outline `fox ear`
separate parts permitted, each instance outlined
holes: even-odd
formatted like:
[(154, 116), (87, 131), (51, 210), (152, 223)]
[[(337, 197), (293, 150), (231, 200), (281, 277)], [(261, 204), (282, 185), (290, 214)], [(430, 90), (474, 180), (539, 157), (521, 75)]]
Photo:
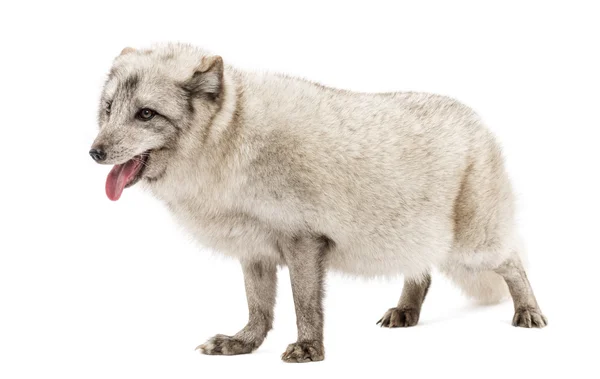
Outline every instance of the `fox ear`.
[(218, 98), (222, 91), (223, 83), (223, 71), (224, 69), (222, 57), (218, 56), (211, 56), (207, 57), (204, 57), (191, 78), (183, 87), (194, 96), (205, 96), (207, 95), (214, 100)]
[(123, 55), (131, 53), (137, 51), (133, 48), (131, 47), (127, 47), (125, 48), (121, 51), (120, 56)]

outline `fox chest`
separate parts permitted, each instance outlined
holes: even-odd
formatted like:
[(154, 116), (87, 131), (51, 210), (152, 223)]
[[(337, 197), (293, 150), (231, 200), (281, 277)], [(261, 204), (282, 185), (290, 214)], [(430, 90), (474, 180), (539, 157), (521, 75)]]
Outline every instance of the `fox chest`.
[(280, 254), (276, 247), (276, 242), (273, 231), (266, 225), (252, 216), (238, 212), (232, 212), (225, 209), (217, 209), (193, 202), (185, 201), (171, 201), (166, 204), (176, 220), (199, 243), (220, 253), (240, 259), (262, 259), (267, 258), (279, 262)]

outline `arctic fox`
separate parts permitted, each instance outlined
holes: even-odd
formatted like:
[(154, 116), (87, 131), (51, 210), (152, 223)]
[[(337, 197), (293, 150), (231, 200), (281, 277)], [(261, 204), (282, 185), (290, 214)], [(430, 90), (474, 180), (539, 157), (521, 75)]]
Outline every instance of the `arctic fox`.
[(179, 222), (202, 244), (239, 259), (243, 270), (249, 310), (249, 323), (235, 336), (216, 335), (198, 348), (203, 354), (248, 354), (260, 346), (272, 326), (277, 266), (289, 267), (297, 320), (298, 340), (288, 346), (281, 358), (289, 363), (324, 360), (322, 303), (325, 272), (329, 269), (360, 276), (404, 275), (404, 287), (397, 306), (388, 310), (378, 322), (384, 327), (409, 327), (417, 324), (421, 307), (431, 282), (430, 269), (437, 266), (470, 296), (484, 303), (498, 302), (510, 293), (515, 307), (513, 326), (544, 327), (547, 323), (536, 301), (520, 259), (522, 252), (515, 227), (514, 199), (498, 144), (478, 116), (469, 108), (448, 97), (423, 93), (359, 93), (336, 89), (279, 74), (246, 72), (224, 64), (222, 58), (186, 44), (164, 44), (145, 50), (126, 48), (115, 60), (102, 93), (99, 114), (100, 131), (89, 153), (98, 163), (114, 165), (105, 185), (108, 198), (118, 201), (124, 188), (139, 182), (165, 204)]

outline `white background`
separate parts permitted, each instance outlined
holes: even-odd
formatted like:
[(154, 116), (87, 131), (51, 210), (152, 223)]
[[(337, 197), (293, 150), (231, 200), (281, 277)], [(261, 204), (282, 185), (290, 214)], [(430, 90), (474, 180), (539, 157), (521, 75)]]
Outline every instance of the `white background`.
[[(230, 3), (215, 0), (179, 2), (75, 2), (3, 3), (0, 10), (1, 65), (0, 76), (0, 378), (115, 378), (294, 377), (517, 377), (570, 374), (574, 377), (598, 377), (598, 342), (599, 184), (599, 13), (592, 2), (416, 2), (312, 3), (308, 2)], [(543, 331), (511, 327), (512, 303), (485, 308), (472, 305), (442, 276), (436, 274), (417, 328), (385, 330), (374, 324), (399, 299), (402, 280), (368, 281), (329, 275), (326, 305), (326, 361), (316, 364), (286, 365), (278, 358), (297, 333), (287, 270), (281, 271), (275, 326), (263, 346), (254, 354), (234, 357), (200, 356), (193, 348), (216, 333), (233, 334), (245, 324), (247, 313), (241, 273), (237, 263), (201, 248), (176, 227), (163, 206), (138, 188), (127, 189), (119, 202), (109, 202), (103, 191), (108, 167), (95, 165), (87, 152), (97, 130), (96, 115), (100, 90), (113, 58), (126, 46), (142, 47), (168, 40), (195, 43), (223, 56), (225, 61), (247, 69), (267, 69), (305, 77), (333, 86), (362, 91), (421, 90), (453, 96), (477, 109), (501, 141), (519, 198), (521, 230), (528, 245), (532, 286), (550, 323)]]

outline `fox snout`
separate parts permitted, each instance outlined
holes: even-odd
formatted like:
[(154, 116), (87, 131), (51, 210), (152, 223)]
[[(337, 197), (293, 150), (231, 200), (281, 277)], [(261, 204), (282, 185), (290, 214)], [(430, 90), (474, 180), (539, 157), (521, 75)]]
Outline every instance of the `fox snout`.
[(96, 163), (103, 164), (119, 164), (124, 162), (144, 151), (144, 140), (140, 135), (137, 139), (133, 133), (124, 133), (118, 130), (111, 130), (107, 128), (101, 131), (90, 147), (89, 154)]
[(102, 146), (100, 146), (96, 148), (92, 148), (89, 152), (89, 153), (93, 160), (99, 163), (105, 160), (107, 155)]

